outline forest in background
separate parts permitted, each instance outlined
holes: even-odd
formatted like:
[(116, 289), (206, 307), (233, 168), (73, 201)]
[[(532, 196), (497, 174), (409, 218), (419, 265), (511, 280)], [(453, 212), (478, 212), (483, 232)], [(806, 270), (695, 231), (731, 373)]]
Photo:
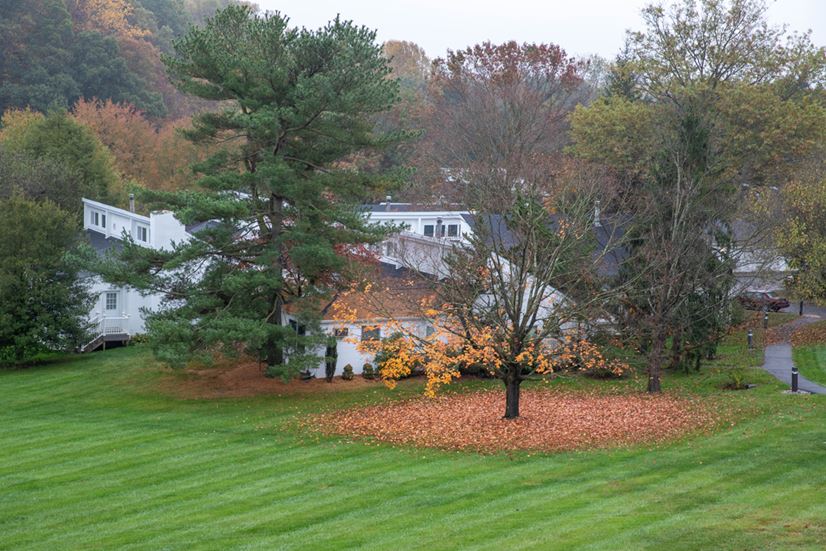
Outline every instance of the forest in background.
[(0, 21), (0, 111), (28, 107), (43, 112), (56, 108), (71, 108), (78, 100), (94, 98), (132, 105), (153, 119), (178, 118), (192, 113), (198, 107), (171, 86), (160, 57), (171, 52), (173, 40), (183, 35), (191, 24), (200, 24), (217, 9), (228, 4), (233, 0), (26, 0), (3, 0), (0, 5), (4, 17)]

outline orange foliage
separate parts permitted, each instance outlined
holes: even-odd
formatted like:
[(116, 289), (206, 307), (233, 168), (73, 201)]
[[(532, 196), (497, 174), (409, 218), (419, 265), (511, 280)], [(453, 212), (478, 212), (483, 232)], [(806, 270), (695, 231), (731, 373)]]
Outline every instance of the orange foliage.
[[(462, 369), (479, 368), (499, 378), (512, 369), (544, 375), (564, 370), (575, 371), (598, 377), (621, 377), (630, 370), (629, 366), (617, 360), (607, 360), (597, 346), (586, 339), (565, 335), (557, 339), (526, 339), (518, 349), (511, 347), (510, 340), (490, 326), (477, 329), (471, 325), (463, 326), (446, 305), (433, 304), (437, 296), (432, 286), (399, 278), (378, 278), (373, 283), (357, 284), (337, 296), (327, 312), (340, 327), (369, 323), (379, 326), (382, 335), (392, 335), (384, 340), (361, 340), (356, 334), (347, 338), (361, 353), (378, 355), (383, 360), (375, 366), (382, 381), (390, 388), (395, 387), (397, 380), (410, 376), (416, 370), (422, 370), (427, 378), (425, 394), (434, 398), (442, 386), (449, 384), (460, 377)], [(423, 331), (421, 319), (428, 319), (432, 331)]]
[(129, 105), (114, 103), (110, 100), (81, 100), (73, 107), (73, 115), (78, 122), (91, 129), (111, 151), (115, 157), (118, 170), (126, 177), (133, 180), (150, 189), (165, 190), (183, 189), (192, 185), (194, 177), (189, 168), (191, 164), (204, 158), (206, 152), (198, 148), (178, 134), (177, 129), (188, 126), (189, 119), (169, 122), (156, 126), (148, 121), (141, 112)]
[(607, 360), (596, 345), (584, 339), (575, 339), (568, 335), (559, 341), (547, 340), (541, 343), (534, 342), (527, 344), (520, 352), (510, 350), (507, 342), (501, 342), (490, 327), (479, 331), (468, 329), (460, 334), (455, 327), (446, 327), (446, 317), (434, 319), (434, 330), (430, 336), (417, 335), (405, 324), (398, 322), (385, 322), (384, 327), (386, 332), (398, 336), (391, 339), (357, 342), (357, 348), (363, 353), (381, 354), (386, 360), (378, 367), (381, 380), (390, 388), (394, 388), (397, 380), (409, 376), (415, 367), (421, 367), (427, 379), (425, 393), (429, 397), (435, 397), (442, 386), (450, 383), (461, 376), (460, 369), (477, 366), (495, 376), (503, 370), (507, 358), (512, 358), (516, 365), (540, 375), (566, 370), (606, 376), (619, 377), (631, 370), (628, 365), (617, 360)]

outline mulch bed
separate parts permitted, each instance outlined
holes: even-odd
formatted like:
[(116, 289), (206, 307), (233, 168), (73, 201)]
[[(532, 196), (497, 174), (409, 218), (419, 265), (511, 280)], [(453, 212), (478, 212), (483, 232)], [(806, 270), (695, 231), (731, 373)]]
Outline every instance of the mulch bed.
[(285, 382), (280, 378), (265, 378), (263, 366), (252, 360), (234, 364), (228, 362), (224, 365), (201, 368), (189, 368), (179, 372), (170, 370), (160, 383), (161, 389), (169, 394), (189, 399), (238, 398), (266, 395), (281, 396), (355, 390), (369, 386), (374, 387), (382, 387), (381, 382), (368, 380), (358, 376), (348, 382), (336, 376), (331, 384), (322, 379), (301, 380), (297, 379)]
[(712, 429), (719, 421), (719, 415), (705, 402), (669, 394), (654, 395), (638, 394), (604, 394), (543, 389), (522, 391), (519, 419), (503, 420), (504, 394), (503, 390), (461, 394), (346, 410), (312, 416), (303, 425), (323, 434), (373, 439), (395, 444), (486, 452), (513, 450), (559, 451), (630, 445), (640, 443), (655, 443), (676, 439), (688, 433)]

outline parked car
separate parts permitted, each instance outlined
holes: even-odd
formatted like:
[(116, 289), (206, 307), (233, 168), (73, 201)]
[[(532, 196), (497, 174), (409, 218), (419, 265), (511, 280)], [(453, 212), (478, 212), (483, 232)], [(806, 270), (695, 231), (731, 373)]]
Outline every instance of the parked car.
[(744, 308), (752, 310), (762, 310), (766, 309), (775, 312), (785, 308), (789, 307), (790, 303), (786, 298), (778, 296), (769, 291), (747, 291), (742, 293), (737, 297)]

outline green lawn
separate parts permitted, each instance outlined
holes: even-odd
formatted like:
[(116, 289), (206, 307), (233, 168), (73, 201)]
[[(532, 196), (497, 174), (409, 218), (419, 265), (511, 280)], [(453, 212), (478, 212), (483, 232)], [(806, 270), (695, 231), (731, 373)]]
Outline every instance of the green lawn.
[[(755, 390), (732, 392), (717, 390), (726, 377), (722, 365), (758, 365), (762, 354), (745, 352), (740, 334), (721, 347), (721, 360), (696, 375), (669, 374), (663, 386), (696, 393), (719, 394), (751, 413), (733, 428), (664, 446), (548, 455), (506, 454), (491, 456), (343, 442), (301, 434), (291, 421), (302, 414), (418, 393), (418, 381), (406, 381), (395, 392), (377, 386), (335, 394), (212, 400), (182, 400), (157, 392), (160, 371), (143, 347), (113, 350), (24, 370), (0, 372), (3, 402), (0, 429), (0, 548), (33, 549), (283, 549), (511, 549), (534, 548), (634, 549), (820, 549), (826, 546), (826, 400), (820, 397), (782, 395), (780, 385), (758, 370), (749, 373)], [(575, 387), (612, 384), (642, 387), (642, 381), (603, 383), (567, 379), (557, 383)]]
[(822, 385), (826, 385), (826, 344), (822, 345), (815, 345), (795, 347), (793, 350), (793, 359), (801, 374), (808, 379)]

